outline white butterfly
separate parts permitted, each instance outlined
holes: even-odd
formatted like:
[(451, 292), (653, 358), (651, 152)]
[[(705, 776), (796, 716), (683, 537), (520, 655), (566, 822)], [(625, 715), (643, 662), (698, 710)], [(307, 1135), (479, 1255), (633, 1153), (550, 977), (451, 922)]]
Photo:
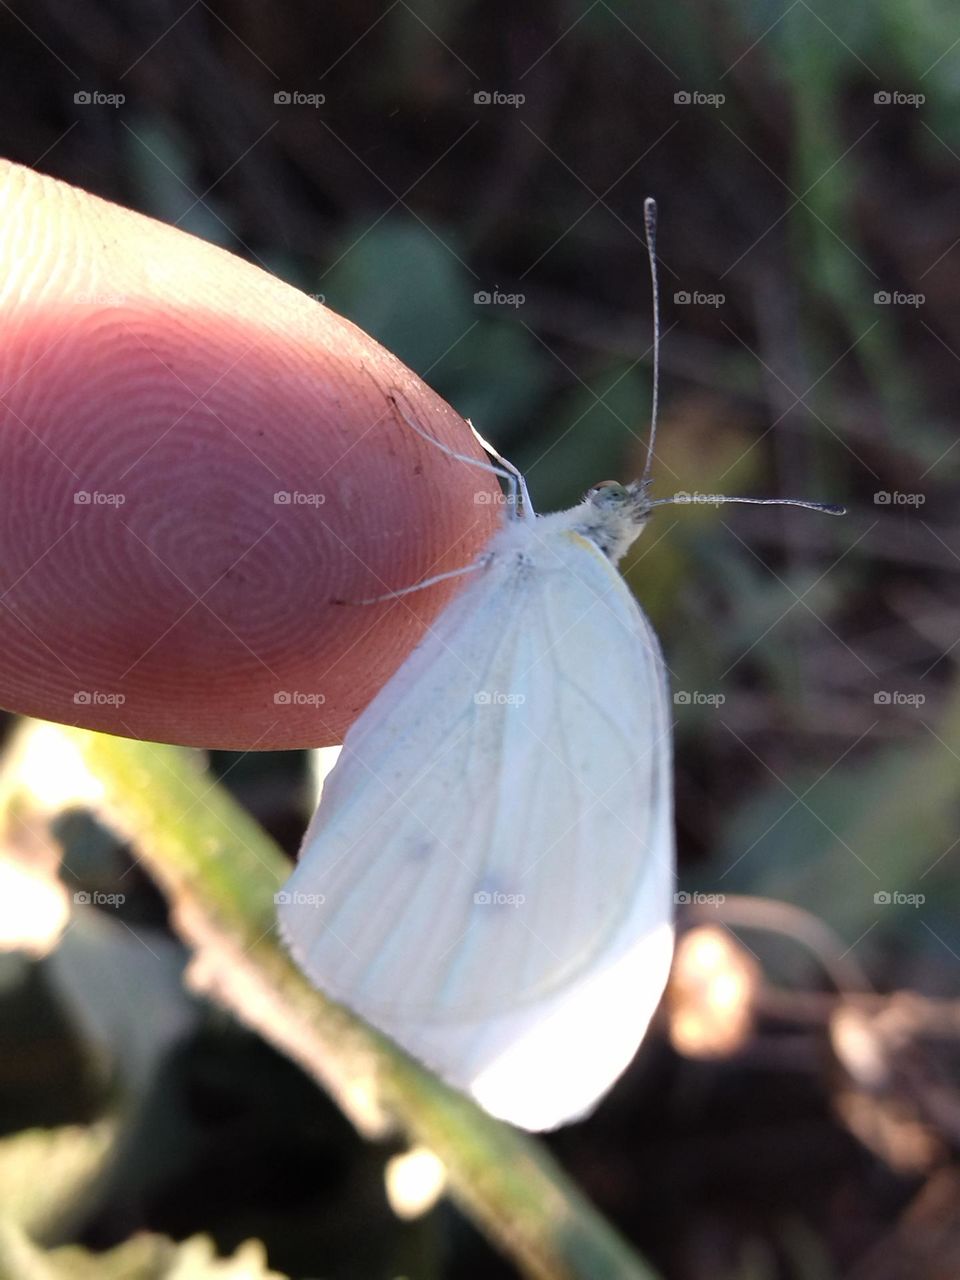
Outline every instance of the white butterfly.
[[(652, 436), (644, 478), (631, 484), (600, 484), (570, 511), (536, 517), (522, 476), (481, 439), (511, 490), (510, 514), (476, 563), (463, 568), (468, 582), (350, 730), (304, 840), (299, 865), (278, 900), (281, 930), (298, 964), (321, 990), (341, 1001), (496, 1116), (533, 1130), (554, 1128), (590, 1111), (631, 1060), (662, 994), (671, 961), (674, 872), (671, 724), (664, 666), (656, 636), (615, 567), (658, 504), (647, 495)], [(654, 208), (647, 202), (647, 232), (654, 264)]]

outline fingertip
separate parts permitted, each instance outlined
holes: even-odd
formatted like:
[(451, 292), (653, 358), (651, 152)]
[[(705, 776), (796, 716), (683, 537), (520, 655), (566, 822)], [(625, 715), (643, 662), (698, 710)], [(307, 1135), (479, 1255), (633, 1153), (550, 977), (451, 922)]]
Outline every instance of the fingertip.
[(4, 208), (0, 247), (7, 287), (0, 315), (0, 425), (3, 453), (0, 475), (0, 642), (4, 649), (0, 699), (13, 710), (132, 736), (215, 747), (289, 747), (335, 743), (458, 587), (445, 581), (390, 606), (350, 609), (343, 602), (404, 587), (473, 559), (493, 530), (492, 477), (451, 459), (397, 421), (395, 400), (400, 395), (424, 430), (453, 449), (479, 456), (465, 422), (394, 357), (345, 319), (242, 260), (176, 230), (13, 165), (1, 165), (0, 184)]

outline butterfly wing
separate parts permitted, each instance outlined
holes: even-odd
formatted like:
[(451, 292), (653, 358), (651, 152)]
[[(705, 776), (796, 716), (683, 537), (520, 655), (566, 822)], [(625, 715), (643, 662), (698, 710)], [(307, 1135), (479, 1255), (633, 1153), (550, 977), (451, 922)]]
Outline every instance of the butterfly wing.
[(319, 987), (342, 1001), (490, 1110), (527, 1128), (550, 1128), (589, 1110), (629, 1062), (659, 999), (670, 963), (673, 880), (670, 728), (662, 662), (655, 635), (615, 569), (589, 540), (567, 530), (531, 537), (526, 551), (493, 545), (492, 563), (472, 580), (351, 729), (304, 841), (302, 856), (280, 908), (281, 928), (298, 962)]

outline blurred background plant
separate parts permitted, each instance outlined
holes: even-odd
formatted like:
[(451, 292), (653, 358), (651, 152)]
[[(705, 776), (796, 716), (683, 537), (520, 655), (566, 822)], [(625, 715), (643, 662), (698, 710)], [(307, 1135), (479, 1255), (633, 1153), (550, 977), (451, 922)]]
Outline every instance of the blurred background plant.
[[(655, 477), (658, 492), (785, 494), (848, 503), (842, 522), (792, 511), (693, 504), (660, 512), (625, 569), (661, 637), (675, 688), (677, 814), (683, 943), (663, 1013), (635, 1064), (594, 1118), (546, 1140), (594, 1201), (670, 1280), (942, 1277), (960, 1272), (958, 1032), (960, 728), (956, 406), (960, 392), (960, 34), (952, 8), (933, 0), (841, 7), (818, 2), (498, 5), (241, 3), (14, 2), (1, 8), (0, 153), (228, 246), (345, 314), (397, 353), (526, 471), (539, 509), (569, 505), (590, 482), (639, 473), (649, 418), (651, 317), (642, 235), (642, 197), (658, 197), (664, 306), (663, 412)], [(12, 1216), (29, 1234), (0, 1244), (10, 1275), (48, 1275), (28, 1240), (116, 1247), (140, 1230), (160, 1233), (120, 1275), (162, 1275), (164, 1238), (187, 1240), (201, 1269), (215, 1246), (245, 1275), (267, 1274), (253, 1237), (282, 1274), (347, 1277), (515, 1275), (446, 1202), (412, 1222), (399, 1219), (384, 1194), (385, 1148), (365, 1144), (303, 1073), (218, 1008), (183, 993), (183, 948), (157, 887), (129, 848), (75, 808), (47, 826), (17, 825), (9, 793), (0, 874), (6, 955), (0, 957), (0, 1186), (29, 1184), (44, 1194)], [(291, 855), (310, 809), (305, 756), (215, 753), (208, 768)]]

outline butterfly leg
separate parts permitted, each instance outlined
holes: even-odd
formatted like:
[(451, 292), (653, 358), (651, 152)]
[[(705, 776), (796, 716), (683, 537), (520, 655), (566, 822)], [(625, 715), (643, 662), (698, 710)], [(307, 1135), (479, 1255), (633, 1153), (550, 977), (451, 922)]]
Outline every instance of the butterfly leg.
[(516, 500), (517, 488), (519, 488), (525, 517), (532, 518), (535, 514), (529, 494), (525, 478), (518, 468), (498, 452), (477, 430), (472, 422), (468, 418), (467, 422), (474, 437), (484, 450), (498, 462), (509, 474), (512, 479), (511, 490), (512, 497)]
[(524, 511), (532, 510), (524, 478), (515, 466), (504, 459), (481, 437), (472, 424), (468, 423), (474, 435), (485, 451), (498, 460), (502, 465), (498, 466), (484, 462), (460, 453), (439, 441), (410, 418), (400, 405), (394, 395), (388, 397), (405, 423), (418, 435), (447, 455), (457, 460), (496, 475), (507, 483), (511, 507), (515, 512), (517, 504), (518, 488), (523, 502)]
[(366, 605), (384, 602), (402, 597), (427, 588), (439, 582), (463, 576), (486, 566), (490, 561), (489, 555), (483, 555), (475, 561), (467, 565), (432, 576), (408, 587), (388, 592), (378, 596), (354, 601), (337, 600), (332, 603), (344, 604)]

